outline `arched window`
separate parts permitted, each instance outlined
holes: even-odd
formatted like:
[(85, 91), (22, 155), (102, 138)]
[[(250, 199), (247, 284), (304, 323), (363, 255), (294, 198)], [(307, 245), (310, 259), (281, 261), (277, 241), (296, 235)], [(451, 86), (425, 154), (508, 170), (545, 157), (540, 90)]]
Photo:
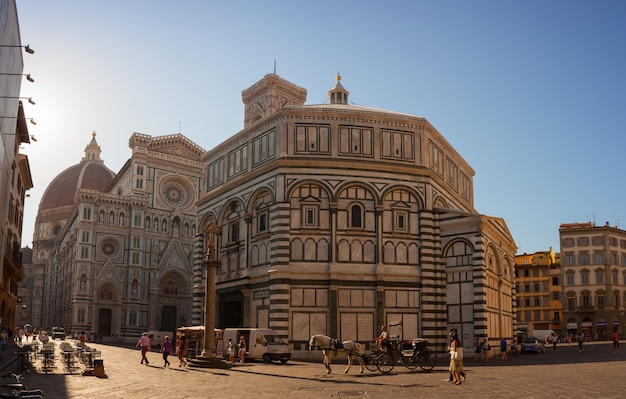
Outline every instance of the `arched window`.
[(133, 297), (137, 297), (138, 291), (138, 281), (139, 280), (135, 279), (132, 281), (131, 294)]
[(350, 227), (355, 228), (361, 228), (363, 227), (362, 216), (362, 209), (360, 206), (355, 204), (351, 206), (350, 211)]

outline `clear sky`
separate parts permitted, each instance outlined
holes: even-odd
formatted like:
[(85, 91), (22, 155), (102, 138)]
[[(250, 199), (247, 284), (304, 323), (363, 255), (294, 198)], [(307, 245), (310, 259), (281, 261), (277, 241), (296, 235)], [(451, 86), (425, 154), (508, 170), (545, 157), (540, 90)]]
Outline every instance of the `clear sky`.
[(504, 218), (522, 254), (559, 247), (558, 230), (560, 223), (596, 221), (626, 228), (624, 169), (626, 98), (626, 1), (527, 0), (391, 1), (344, 0), (340, 1), (237, 1), (17, 0), (22, 41), (36, 50), (34, 55), (25, 54), (25, 73), (30, 73), (36, 83), (22, 82), (22, 95), (33, 98), (37, 105), (26, 104), (26, 113), (38, 123), (28, 128), (38, 141), (26, 146), (35, 186), (26, 205), (22, 245), (31, 245), (38, 204), (48, 184), (62, 171), (80, 161), (95, 129), (105, 164), (117, 173), (131, 154), (127, 141), (134, 131), (154, 136), (181, 133), (208, 150), (243, 129), (241, 92), (274, 70), (283, 78), (308, 90), (307, 104), (323, 104), (338, 72), (354, 104), (419, 115), (427, 119), (458, 151), (475, 170), (474, 185), (475, 207), (479, 213)]

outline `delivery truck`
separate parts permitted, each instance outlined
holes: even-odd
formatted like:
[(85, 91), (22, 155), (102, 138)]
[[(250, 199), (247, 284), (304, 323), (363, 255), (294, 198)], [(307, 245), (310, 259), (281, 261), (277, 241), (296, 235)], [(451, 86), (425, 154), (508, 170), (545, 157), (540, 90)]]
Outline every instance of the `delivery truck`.
[(551, 330), (534, 330), (529, 336), (533, 337), (538, 339), (546, 344), (552, 343), (554, 339), (557, 339), (557, 335), (555, 331)]
[[(288, 344), (280, 337), (276, 331), (270, 329), (252, 328), (225, 328), (223, 338), (223, 347), (226, 349), (229, 337), (235, 345), (239, 342), (241, 336), (243, 336), (246, 343), (246, 351), (245, 359), (261, 360), (267, 363), (274, 361), (279, 361), (285, 365), (291, 357), (291, 353)], [(235, 355), (237, 352), (237, 348), (235, 348)]]

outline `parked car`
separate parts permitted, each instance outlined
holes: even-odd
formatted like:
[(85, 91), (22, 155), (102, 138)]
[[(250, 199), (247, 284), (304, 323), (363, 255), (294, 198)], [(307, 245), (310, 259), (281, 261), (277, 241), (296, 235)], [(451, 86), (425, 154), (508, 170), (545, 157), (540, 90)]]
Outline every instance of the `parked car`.
[(543, 341), (533, 337), (529, 337), (524, 339), (521, 346), (521, 353), (536, 353), (538, 354), (546, 351), (546, 347)]
[(63, 327), (53, 327), (52, 330), (52, 339), (55, 340), (58, 338), (62, 340), (65, 340), (66, 335)]

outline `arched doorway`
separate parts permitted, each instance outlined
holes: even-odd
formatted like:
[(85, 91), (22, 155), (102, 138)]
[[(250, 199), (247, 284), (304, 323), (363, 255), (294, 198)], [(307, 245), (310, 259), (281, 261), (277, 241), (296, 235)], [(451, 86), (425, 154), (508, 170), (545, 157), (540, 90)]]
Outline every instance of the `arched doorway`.
[(97, 332), (99, 337), (107, 336), (111, 336), (112, 314), (112, 309), (108, 308), (100, 308), (98, 316), (98, 330)]
[(185, 325), (186, 319), (184, 310), (185, 308), (186, 286), (180, 274), (175, 272), (171, 272), (162, 277), (160, 287), (161, 298), (160, 309), (160, 323), (156, 323), (159, 327), (161, 331), (176, 331), (178, 327)]

